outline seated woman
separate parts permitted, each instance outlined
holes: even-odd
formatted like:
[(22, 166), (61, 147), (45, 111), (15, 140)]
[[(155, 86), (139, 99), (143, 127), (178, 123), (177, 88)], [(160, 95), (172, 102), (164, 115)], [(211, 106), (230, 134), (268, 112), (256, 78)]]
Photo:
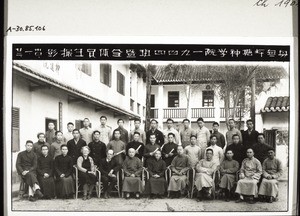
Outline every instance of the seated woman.
[(221, 176), (221, 180), (219, 185), (225, 194), (225, 201), (229, 201), (231, 193), (236, 182), (236, 172), (238, 171), (239, 167), (239, 163), (235, 160), (233, 160), (233, 151), (229, 149), (229, 150), (226, 151), (226, 159), (221, 162), (220, 168)]
[(83, 156), (79, 156), (77, 160), (77, 167), (79, 171), (78, 174), (79, 183), (84, 186), (83, 187), (83, 191), (84, 193), (83, 200), (89, 199), (91, 198), (92, 192), (97, 181), (96, 174), (96, 167), (95, 167), (93, 159), (89, 156), (90, 150), (91, 149), (87, 146), (83, 146), (81, 150)]
[(135, 156), (135, 149), (131, 148), (128, 151), (128, 155), (123, 164), (123, 168), (125, 176), (124, 180), (123, 181), (123, 186), (122, 191), (125, 192), (125, 197), (127, 200), (130, 196), (130, 193), (135, 193), (136, 198), (138, 199), (140, 198), (140, 194), (142, 191), (142, 183), (141, 179), (142, 169), (142, 163), (140, 159), (136, 157)]
[(44, 197), (42, 198), (46, 199), (50, 199), (55, 197), (55, 184), (53, 176), (54, 166), (53, 162), (53, 158), (48, 154), (49, 150), (49, 149), (48, 145), (42, 145), (41, 148), (41, 156), (38, 158), (37, 163), (37, 175)]
[(54, 166), (55, 169), (57, 182), (56, 187), (56, 194), (58, 198), (73, 198), (75, 185), (74, 187), (74, 181), (72, 177), (73, 165), (72, 159), (68, 154), (67, 156), (68, 150), (68, 146), (64, 144), (60, 146), (62, 154), (57, 156), (55, 159)]
[(237, 184), (237, 187), (235, 192), (239, 194), (240, 196), (238, 200), (236, 202), (238, 203), (243, 201), (244, 199), (243, 195), (251, 196), (250, 197), (249, 204), (255, 204), (254, 197), (257, 197), (258, 192), (258, 188), (257, 183), (258, 183), (262, 173), (262, 167), (260, 161), (254, 157), (254, 153), (252, 148), (248, 148), (246, 154), (247, 152), (247, 158), (244, 159), (241, 165), (240, 173), (239, 177), (240, 179)]
[(206, 151), (206, 158), (199, 161), (196, 165), (195, 170), (196, 168), (195, 185), (198, 191), (197, 198), (198, 196), (197, 201), (201, 201), (203, 196), (203, 193), (206, 197), (207, 198), (211, 198), (211, 189), (213, 185), (213, 179), (212, 177), (213, 173), (217, 168), (217, 163), (213, 161), (213, 149), (208, 148)]
[(145, 189), (147, 194), (150, 194), (150, 198), (154, 198), (156, 195), (156, 198), (161, 198), (161, 197), (166, 191), (167, 185), (164, 174), (165, 174), (166, 166), (165, 160), (164, 162), (161, 157), (161, 152), (162, 151), (158, 150), (155, 153), (154, 158), (152, 157), (147, 160), (147, 169), (149, 173), (149, 179), (146, 183), (146, 189)]

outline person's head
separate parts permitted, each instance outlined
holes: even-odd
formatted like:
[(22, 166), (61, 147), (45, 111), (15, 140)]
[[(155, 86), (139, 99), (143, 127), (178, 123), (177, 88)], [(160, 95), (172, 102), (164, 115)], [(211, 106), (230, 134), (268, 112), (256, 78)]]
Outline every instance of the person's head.
[(204, 125), (204, 119), (201, 117), (197, 119), (197, 123), (200, 128), (202, 128)]
[(239, 144), (240, 140), (240, 138), (238, 134), (234, 134), (233, 136), (232, 134), (232, 140), (233, 144)]
[(113, 157), (113, 153), (114, 153), (112, 149), (109, 149), (107, 152), (107, 159), (111, 160)]
[(218, 122), (214, 122), (212, 126), (213, 131), (217, 132), (219, 128), (219, 123)]
[(27, 152), (30, 152), (32, 150), (33, 146), (33, 141), (29, 140), (27, 140), (25, 146)]
[(213, 135), (210, 136), (210, 141), (211, 145), (215, 145), (217, 142), (217, 136), (213, 134)]
[(249, 159), (253, 158), (254, 154), (254, 152), (252, 148), (248, 148), (246, 152), (247, 156)]
[(90, 122), (89, 118), (84, 118), (83, 123), (84, 127), (87, 128), (89, 127), (90, 123)]
[(141, 120), (139, 119), (135, 119), (134, 122), (135, 129), (139, 129), (141, 124)]
[(275, 155), (275, 149), (270, 147), (268, 150), (268, 158), (272, 160), (274, 159)]
[(64, 156), (67, 155), (68, 151), (68, 148), (66, 144), (62, 144), (64, 145), (61, 145), (60, 149), (61, 147), (61, 151)]
[(56, 140), (59, 142), (63, 140), (63, 133), (61, 131), (57, 131), (55, 132), (56, 138)]
[(154, 144), (156, 141), (156, 135), (155, 134), (151, 134), (149, 140), (150, 138), (150, 143)]
[(48, 129), (50, 130), (54, 130), (55, 127), (54, 122), (49, 122), (48, 125)]
[(117, 123), (120, 128), (123, 128), (124, 126), (124, 120), (122, 119), (118, 119)]
[(156, 154), (154, 155), (157, 160), (159, 160), (161, 157), (161, 152), (162, 151), (158, 150), (154, 153)]
[(249, 130), (252, 130), (254, 126), (253, 123), (254, 122), (250, 119), (246, 121), (247, 127)]
[(120, 130), (115, 129), (117, 130), (114, 131), (114, 139), (119, 140), (121, 135), (121, 134)]
[(134, 148), (129, 148), (128, 151), (129, 158), (130, 156), (131, 158), (135, 156), (135, 149)]
[(185, 129), (189, 128), (190, 122), (190, 120), (188, 119), (184, 119), (182, 122), (184, 126)]
[(225, 156), (226, 154), (226, 158), (229, 160), (232, 160), (234, 154), (232, 150), (227, 150)]
[(166, 122), (167, 124), (167, 128), (169, 129), (173, 127), (174, 121), (174, 120), (169, 118), (169, 120), (168, 118)]
[(47, 145), (42, 145), (41, 147), (41, 151), (42, 155), (47, 156), (48, 154), (49, 149)]
[(229, 119), (228, 121), (228, 125), (230, 129), (233, 129), (235, 127), (235, 123), (234, 119)]
[(72, 132), (72, 134), (74, 138), (74, 139), (78, 140), (80, 137), (80, 133), (78, 129), (74, 129)]
[(168, 140), (171, 144), (174, 140), (174, 136), (175, 137), (174, 133), (169, 133), (168, 136)]
[(133, 140), (137, 142), (138, 141), (140, 137), (140, 133), (138, 132), (134, 132), (133, 136)]
[(213, 155), (213, 150), (209, 148), (206, 150), (206, 158), (209, 160), (211, 160)]
[(100, 131), (96, 130), (93, 132), (94, 141), (95, 139), (96, 142), (100, 140)]
[(197, 136), (195, 135), (191, 135), (190, 139), (191, 143), (192, 146), (196, 145), (197, 141)]
[(106, 116), (102, 116), (101, 115), (100, 120), (101, 125), (105, 125), (107, 121), (107, 117)]
[(182, 155), (184, 152), (183, 146), (179, 145), (177, 147), (177, 151), (178, 155)]
[(265, 135), (263, 133), (259, 133), (257, 139), (259, 144), (264, 144), (265, 142)]
[(70, 122), (67, 124), (67, 128), (68, 132), (72, 132), (74, 128), (74, 124), (71, 122)]
[(39, 142), (45, 142), (45, 134), (43, 133), (38, 133), (37, 136)]
[(83, 146), (81, 149), (81, 151), (82, 155), (86, 157), (87, 156), (88, 156), (90, 152), (90, 148), (87, 146)]
[(157, 120), (153, 119), (152, 119), (150, 123), (150, 128), (152, 129), (156, 129), (157, 128), (157, 124), (158, 124)]

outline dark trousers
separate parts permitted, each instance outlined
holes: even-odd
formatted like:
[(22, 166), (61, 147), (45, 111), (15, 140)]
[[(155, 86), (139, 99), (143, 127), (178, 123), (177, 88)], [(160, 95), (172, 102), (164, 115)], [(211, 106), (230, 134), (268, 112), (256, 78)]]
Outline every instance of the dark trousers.
[[(112, 189), (116, 184), (117, 183), (117, 179), (116, 177), (114, 178), (115, 177), (106, 176), (102, 175), (101, 178), (101, 180), (103, 184), (103, 191), (106, 192), (110, 193)], [(110, 181), (110, 185), (109, 183)]]
[(25, 180), (25, 182), (26, 184), (32, 187), (33, 187), (33, 186), (35, 183), (38, 184), (37, 176), (35, 171), (31, 171), (29, 172), (24, 176), (21, 177)]

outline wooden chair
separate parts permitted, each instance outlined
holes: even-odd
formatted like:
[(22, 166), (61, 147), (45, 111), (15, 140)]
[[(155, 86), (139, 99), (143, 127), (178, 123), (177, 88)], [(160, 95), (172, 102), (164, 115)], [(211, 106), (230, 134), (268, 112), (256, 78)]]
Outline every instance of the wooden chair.
[[(100, 170), (96, 170), (99, 172), (99, 182), (98, 180), (96, 190), (98, 195), (99, 194), (98, 198), (102, 197), (101, 196), (101, 194), (103, 190), (103, 183), (101, 181), (101, 174)], [(117, 177), (117, 181), (116, 185), (114, 185), (115, 190), (116, 188), (116, 192), (118, 192), (118, 196), (120, 199), (121, 195), (120, 180), (120, 176), (119, 178), (120, 172), (118, 171), (116, 175)], [(110, 185), (110, 182), (109, 183)]]
[(24, 195), (28, 193), (28, 186), (25, 182), (24, 178), (20, 175), (19, 176), (20, 181), (19, 190), (19, 198), (23, 198)]
[[(123, 169), (120, 170), (121, 174), (121, 180), (123, 186), (123, 182), (125, 178), (125, 174)], [(144, 179), (144, 166), (143, 168), (142, 175), (140, 176), (143, 183)], [(121, 191), (122, 199), (124, 197), (124, 193), (122, 189)]]

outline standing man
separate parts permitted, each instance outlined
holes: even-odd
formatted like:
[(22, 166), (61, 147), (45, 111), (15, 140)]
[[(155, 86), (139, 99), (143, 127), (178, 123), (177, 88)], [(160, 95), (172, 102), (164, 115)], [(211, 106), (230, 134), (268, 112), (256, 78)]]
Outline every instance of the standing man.
[(99, 130), (100, 134), (100, 141), (104, 143), (106, 145), (108, 144), (112, 137), (112, 131), (111, 127), (110, 127), (106, 125), (107, 121), (107, 117), (105, 116), (101, 116), (100, 119), (100, 126), (98, 130)]
[(241, 130), (236, 129), (235, 127), (235, 123), (234, 119), (229, 119), (228, 121), (228, 125), (229, 129), (226, 133), (226, 136), (227, 146), (230, 146), (232, 143), (232, 136), (235, 134), (239, 135), (241, 144), (243, 142), (242, 135), (240, 131)]
[[(140, 140), (140, 136), (139, 132), (134, 132), (133, 141), (129, 142), (126, 146), (126, 153), (128, 153), (128, 150), (131, 148), (135, 150), (135, 156), (138, 157), (141, 161), (144, 153), (144, 145), (143, 143), (138, 140)], [(128, 157), (128, 154), (127, 155)]]
[(120, 133), (120, 140), (124, 142), (126, 146), (128, 143), (129, 137), (128, 132), (124, 127), (124, 120), (122, 119), (118, 119), (117, 123), (119, 127), (118, 128), (114, 130), (114, 133), (117, 129)]
[(197, 163), (201, 160), (201, 149), (200, 147), (196, 145), (197, 141), (197, 139), (196, 135), (191, 135), (190, 140), (190, 145), (189, 145), (184, 148), (185, 154), (190, 158), (191, 168), (194, 168)]
[(94, 141), (88, 144), (88, 146), (90, 149), (90, 154), (89, 154), (92, 158), (94, 162), (94, 163), (98, 168), (100, 164), (100, 161), (106, 157), (106, 145), (102, 142), (100, 140), (100, 132), (97, 130), (96, 129), (93, 133)]
[(88, 118), (84, 118), (83, 123), (84, 127), (79, 130), (80, 134), (81, 134), (81, 138), (87, 143), (89, 143), (93, 141), (92, 134), (93, 134), (93, 130), (90, 127), (90, 120)]
[(50, 149), (50, 154), (53, 158), (54, 160), (55, 158), (55, 157), (62, 154), (61, 150), (61, 146), (65, 144), (63, 140), (63, 133), (61, 131), (57, 131), (55, 132), (56, 136), (56, 141), (51, 144)]
[(150, 123), (150, 128), (148, 132), (147, 130), (146, 137), (146, 143), (150, 143), (150, 136), (151, 134), (155, 134), (156, 138), (156, 143), (161, 146), (164, 144), (164, 137), (163, 133), (159, 130), (158, 131), (157, 126), (158, 122), (154, 119), (152, 119)]
[(184, 148), (190, 144), (191, 136), (196, 134), (194, 130), (190, 128), (190, 121), (189, 119), (185, 119), (182, 121), (184, 128), (181, 132), (180, 130), (180, 133), (181, 143), (183, 147)]
[(174, 143), (174, 141), (175, 135), (173, 133), (169, 133), (168, 136), (168, 142), (163, 145), (161, 149), (162, 149), (163, 160), (166, 162), (166, 166), (172, 165), (171, 164), (172, 160), (177, 156), (177, 149), (178, 145)]
[(181, 145), (181, 142), (179, 133), (174, 127), (174, 120), (172, 119), (167, 119), (166, 124), (167, 122), (167, 130), (166, 128), (163, 132), (164, 136), (164, 143), (167, 143), (168, 141), (168, 135), (169, 133), (173, 133), (175, 137), (173, 138), (175, 138), (174, 142), (178, 145)]
[(134, 139), (134, 133), (137, 132), (140, 134), (139, 140), (137, 140), (145, 145), (146, 145), (146, 135), (144, 130), (140, 129), (141, 121), (140, 119), (136, 119), (135, 118), (134, 123), (135, 128), (131, 131), (130, 136), (130, 141), (133, 141)]
[(146, 145), (144, 150), (145, 164), (146, 165), (148, 159), (150, 158), (154, 158), (154, 156), (156, 152), (156, 151), (160, 151), (160, 147), (156, 142), (156, 136), (155, 134), (151, 134), (150, 137), (150, 143), (149, 143)]
[(202, 158), (204, 158), (205, 153), (205, 149), (207, 148), (208, 143), (210, 139), (210, 133), (208, 129), (204, 125), (204, 121), (202, 117), (201, 117), (197, 119), (197, 123), (199, 127), (197, 128), (195, 132), (196, 132), (197, 140), (197, 145), (200, 146), (202, 152), (201, 153)]
[(219, 123), (218, 122), (214, 122), (212, 126), (212, 135), (215, 135), (217, 138), (217, 144), (216, 142), (217, 146), (218, 146), (225, 150), (224, 148), (225, 146), (225, 136), (221, 133), (218, 131), (219, 127)]
[(66, 143), (70, 140), (73, 139), (73, 135), (74, 125), (72, 122), (69, 122), (67, 125), (67, 133), (64, 134), (64, 138)]
[(245, 146), (250, 148), (254, 146), (257, 142), (258, 134), (259, 134), (258, 131), (254, 130), (254, 128), (253, 121), (250, 119), (246, 121), (247, 126), (247, 130), (242, 132), (243, 144)]
[[(224, 157), (223, 149), (220, 147), (216, 145), (217, 141), (217, 139), (216, 135), (211, 135), (210, 140), (211, 145), (210, 146), (206, 148), (206, 152), (208, 149), (212, 149), (213, 151), (213, 156), (212, 160), (214, 161), (217, 166), (219, 166), (222, 161), (223, 161)], [(204, 158), (206, 158), (206, 154), (205, 153)]]
[(33, 152), (36, 153), (37, 157), (43, 156), (42, 155), (42, 151), (41, 147), (44, 145), (48, 146), (48, 149), (50, 149), (50, 145), (49, 144), (45, 142), (45, 134), (43, 133), (38, 133), (37, 136), (38, 140), (37, 142), (33, 144)]
[(240, 166), (242, 162), (246, 157), (246, 150), (242, 144), (240, 143), (240, 139), (239, 135), (235, 134), (232, 137), (233, 142), (232, 145), (228, 146), (225, 151), (226, 152), (230, 150), (233, 152), (233, 160), (236, 160)]
[(55, 126), (53, 122), (49, 122), (48, 125), (48, 130), (47, 130), (45, 135), (46, 137), (46, 142), (50, 144), (50, 145), (54, 142), (56, 137), (55, 132), (56, 134)]
[(68, 153), (67, 154), (72, 158), (73, 164), (76, 164), (77, 162), (78, 157), (81, 156), (81, 149), (82, 147), (87, 145), (85, 141), (84, 140), (80, 138), (80, 133), (78, 129), (74, 129), (73, 132), (73, 139), (69, 140), (67, 144), (68, 149)]
[(257, 159), (262, 163), (264, 162), (264, 161), (268, 156), (268, 150), (270, 149), (270, 145), (268, 145), (265, 141), (265, 135), (263, 133), (259, 133), (258, 136), (257, 141), (259, 142), (253, 146), (253, 150)]
[(118, 164), (122, 166), (123, 162), (124, 161), (126, 152), (125, 151), (125, 144), (124, 142), (120, 140), (121, 133), (120, 130), (116, 129), (113, 134), (113, 140), (109, 142), (109, 144), (107, 146), (107, 150), (112, 149), (114, 153), (114, 157)]

